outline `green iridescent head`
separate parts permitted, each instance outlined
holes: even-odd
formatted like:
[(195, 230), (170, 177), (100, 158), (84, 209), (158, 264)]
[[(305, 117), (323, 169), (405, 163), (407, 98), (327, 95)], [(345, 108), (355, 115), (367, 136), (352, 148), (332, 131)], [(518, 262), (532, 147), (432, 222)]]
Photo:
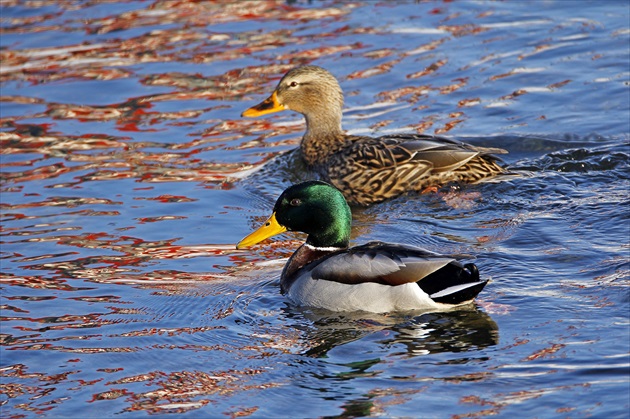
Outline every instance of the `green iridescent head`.
[(308, 181), (290, 187), (283, 192), (275, 204), (272, 216), (257, 230), (245, 238), (238, 244), (237, 248), (248, 247), (274, 235), (287, 231), (299, 231), (308, 234), (307, 244), (317, 247), (331, 247), (344, 248), (348, 246), (351, 229), (352, 219), (351, 211), (345, 199), (340, 191), (327, 183), (319, 181)]

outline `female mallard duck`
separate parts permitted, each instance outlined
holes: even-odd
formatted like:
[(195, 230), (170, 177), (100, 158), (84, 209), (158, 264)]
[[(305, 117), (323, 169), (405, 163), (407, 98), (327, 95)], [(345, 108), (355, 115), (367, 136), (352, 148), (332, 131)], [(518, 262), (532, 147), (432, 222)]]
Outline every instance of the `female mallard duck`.
[(308, 234), (306, 242), (290, 257), (281, 274), (281, 289), (295, 304), (337, 311), (351, 311), (386, 312), (408, 310), (441, 310), (469, 302), (484, 288), (488, 280), (480, 280), (478, 268), (472, 263), (464, 265), (453, 258), (406, 245), (371, 242), (364, 245), (348, 248), (352, 217), (350, 209), (341, 192), (329, 184), (319, 181), (309, 181), (289, 187), (277, 200), (272, 215), (264, 224), (237, 244), (237, 250), (251, 246), (265, 239), (288, 230), (300, 231)]
[(452, 182), (474, 183), (506, 171), (498, 163), (499, 159), (489, 153), (506, 153), (506, 150), (481, 148), (444, 138), (414, 134), (387, 135), (377, 138), (344, 134), (341, 125), (343, 101), (343, 93), (338, 82), (332, 74), (319, 66), (307, 65), (291, 70), (283, 77), (270, 97), (261, 103), (244, 111), (242, 116), (253, 117), (284, 110), (292, 110), (303, 114), (306, 120), (306, 130), (301, 143), (301, 154), (307, 165), (321, 174), (324, 179), (340, 189), (349, 202), (356, 205), (368, 205), (394, 197), (408, 191), (421, 191), (433, 186), (440, 186)]

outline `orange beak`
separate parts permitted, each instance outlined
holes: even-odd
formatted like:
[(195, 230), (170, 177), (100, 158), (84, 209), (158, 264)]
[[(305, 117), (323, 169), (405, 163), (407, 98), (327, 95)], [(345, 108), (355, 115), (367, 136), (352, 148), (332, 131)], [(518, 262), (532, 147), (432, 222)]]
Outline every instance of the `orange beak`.
[(241, 116), (246, 117), (256, 117), (268, 114), (285, 110), (285, 106), (279, 103), (276, 92), (274, 92), (271, 96), (262, 102), (244, 111)]

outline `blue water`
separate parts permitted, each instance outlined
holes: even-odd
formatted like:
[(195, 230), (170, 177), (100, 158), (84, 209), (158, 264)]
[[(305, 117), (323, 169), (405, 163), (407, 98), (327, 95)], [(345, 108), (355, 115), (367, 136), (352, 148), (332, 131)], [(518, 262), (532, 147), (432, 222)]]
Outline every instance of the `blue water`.
[[(627, 418), (630, 401), (630, 223), (628, 210), (630, 135), (630, 4), (620, 1), (556, 1), (524, 2), (245, 2), (228, 4), (169, 2), (4, 2), (1, 6), (0, 67), (1, 213), (0, 265), (1, 273), (0, 414), (3, 418), (166, 417), (382, 417)], [(307, 62), (325, 67), (338, 77), (346, 95), (344, 127), (350, 133), (424, 132), (509, 150), (504, 162), (523, 176), (502, 182), (442, 189), (436, 193), (405, 196), (354, 212), (353, 243), (377, 240), (402, 242), (473, 259), (489, 282), (473, 306), (447, 313), (338, 314), (291, 306), (280, 294), (278, 276), (285, 260), (304, 237), (289, 233), (254, 249), (236, 251), (233, 245), (268, 216), (278, 194), (290, 184), (310, 177), (294, 152), (304, 128), (300, 115), (288, 112), (255, 119), (240, 118), (240, 112), (268, 96), (284, 71)]]

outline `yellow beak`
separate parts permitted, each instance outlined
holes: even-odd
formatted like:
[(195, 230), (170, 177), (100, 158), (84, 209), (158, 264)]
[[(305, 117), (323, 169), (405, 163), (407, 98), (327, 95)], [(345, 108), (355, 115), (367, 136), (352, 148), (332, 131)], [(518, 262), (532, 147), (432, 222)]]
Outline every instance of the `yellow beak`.
[(258, 243), (268, 238), (287, 231), (286, 227), (280, 225), (277, 221), (274, 212), (268, 219), (265, 223), (256, 230), (241, 240), (236, 246), (237, 249), (241, 249), (249, 247)]
[(274, 92), (271, 96), (259, 104), (252, 107), (244, 111), (241, 116), (246, 117), (255, 117), (264, 115), (285, 110), (285, 106), (279, 103), (276, 92)]

